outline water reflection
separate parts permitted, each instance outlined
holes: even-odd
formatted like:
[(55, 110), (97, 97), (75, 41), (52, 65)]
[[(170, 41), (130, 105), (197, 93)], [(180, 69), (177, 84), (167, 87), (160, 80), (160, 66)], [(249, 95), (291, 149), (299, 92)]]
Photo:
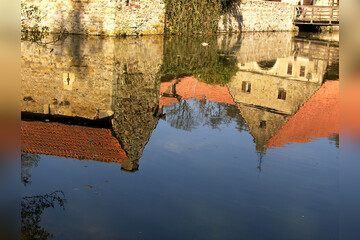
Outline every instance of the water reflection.
[[(141, 237), (153, 239), (165, 238), (186, 239), (191, 235), (205, 240), (217, 235), (218, 239), (237, 239), (240, 234), (248, 239), (263, 239), (273, 234), (288, 239), (319, 239), (320, 234), (327, 237), (336, 235), (337, 231), (335, 227), (329, 231), (329, 225), (337, 227), (336, 182), (336, 153), (339, 140), (337, 122), (338, 83), (336, 72), (338, 62), (334, 43), (325, 46), (323, 41), (294, 36), (290, 33), (254, 33), (250, 34), (188, 38), (184, 37), (163, 38), (159, 36), (121, 39), (70, 36), (50, 48), (22, 41), (22, 91), (21, 100), (22, 180), (25, 190), (22, 203), (23, 235), (65, 238), (133, 239)], [(64, 207), (67, 199), (70, 214), (66, 215), (57, 210)], [(324, 138), (313, 144), (287, 144), (312, 142), (316, 138)], [(45, 215), (45, 209), (55, 206), (55, 211)], [(122, 170), (137, 174), (120, 174), (120, 164)], [(181, 224), (184, 228), (180, 235), (177, 229)], [(123, 206), (120, 213), (116, 206)]]
[(40, 225), (41, 221), (41, 216), (46, 209), (51, 207), (52, 208), (59, 207), (65, 209), (66, 198), (63, 192), (58, 190), (47, 194), (31, 196), (26, 196), (22, 197), (21, 202), (21, 239), (53, 239), (53, 235)]
[[(160, 119), (165, 120), (173, 127), (187, 131), (203, 126), (210, 126), (215, 129), (220, 125), (235, 122), (239, 131), (245, 130), (250, 132), (254, 139), (256, 151), (263, 155), (267, 148), (283, 146), (290, 142), (306, 142), (315, 137), (326, 137), (338, 132), (333, 123), (327, 125), (332, 126), (320, 133), (310, 132), (300, 140), (288, 136), (297, 134), (288, 125), (296, 125), (300, 120), (292, 119), (301, 107), (322, 87), (327, 90), (320, 98), (332, 98), (335, 105), (337, 100), (335, 92), (338, 81), (323, 85), (325, 76), (331, 78), (332, 71), (338, 64), (338, 49), (335, 43), (318, 40), (309, 40), (286, 33), (273, 34), (267, 33), (255, 33), (251, 34), (187, 38), (175, 37), (169, 38), (157, 37), (116, 39), (108, 38), (104, 39), (75, 36), (70, 36), (53, 47), (54, 50), (28, 42), (22, 42), (22, 97), (21, 106), (23, 114), (37, 114), (37, 120), (41, 119), (46, 122), (22, 121), (22, 148), (24, 153), (45, 154), (82, 159), (121, 163), (122, 169), (130, 172), (138, 170), (140, 157)], [(317, 108), (330, 108), (332, 107), (316, 104)], [(327, 85), (332, 85), (333, 91), (329, 93)], [(314, 109), (307, 109), (304, 114), (308, 114)], [(209, 46), (203, 46), (201, 42), (208, 42)], [(319, 124), (324, 125), (318, 118)]]

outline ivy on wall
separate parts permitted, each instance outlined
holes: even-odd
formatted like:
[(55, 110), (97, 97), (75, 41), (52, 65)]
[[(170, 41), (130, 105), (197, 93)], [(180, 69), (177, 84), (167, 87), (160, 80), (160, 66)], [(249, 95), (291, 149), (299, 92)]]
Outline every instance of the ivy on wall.
[(166, 6), (166, 17), (167, 23), (166, 32), (173, 34), (197, 34), (212, 33), (216, 32), (219, 18), (221, 14), (229, 8), (233, 4), (242, 0), (165, 0)]

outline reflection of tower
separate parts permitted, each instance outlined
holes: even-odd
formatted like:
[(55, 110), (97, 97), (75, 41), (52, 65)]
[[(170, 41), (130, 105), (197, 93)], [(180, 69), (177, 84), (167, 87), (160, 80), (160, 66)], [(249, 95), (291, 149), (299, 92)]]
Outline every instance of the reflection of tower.
[(112, 121), (113, 130), (116, 137), (119, 141), (126, 152), (129, 159), (122, 162), (122, 169), (126, 171), (133, 172), (138, 170), (139, 164), (138, 162), (146, 145), (150, 138), (152, 133), (158, 122), (158, 118), (154, 117), (158, 108), (158, 102), (159, 84), (158, 84), (155, 76), (156, 72), (152, 73), (150, 72), (144, 73), (139, 71), (136, 66), (137, 62), (135, 61), (129, 61), (125, 63), (127, 71), (122, 71), (122, 64), (115, 65), (115, 71), (114, 75), (116, 79), (115, 86), (113, 89), (113, 100), (114, 117)]
[(258, 168), (259, 173), (261, 173), (262, 167), (262, 165), (263, 159), (266, 153), (261, 151), (259, 152), (257, 152), (259, 158), (258, 163), (257, 170)]

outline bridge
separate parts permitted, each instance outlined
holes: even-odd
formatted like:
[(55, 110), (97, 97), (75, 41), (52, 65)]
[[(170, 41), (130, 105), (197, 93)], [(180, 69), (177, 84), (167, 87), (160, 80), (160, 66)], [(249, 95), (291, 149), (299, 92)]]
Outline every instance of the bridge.
[(301, 5), (295, 5), (294, 8), (294, 23), (297, 25), (304, 25), (325, 26), (339, 26), (339, 6), (323, 6)]

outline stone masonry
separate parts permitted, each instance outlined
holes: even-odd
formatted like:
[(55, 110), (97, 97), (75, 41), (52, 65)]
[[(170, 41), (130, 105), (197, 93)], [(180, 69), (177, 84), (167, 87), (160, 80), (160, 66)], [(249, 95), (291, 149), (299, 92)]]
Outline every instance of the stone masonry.
[[(165, 5), (163, 0), (72, 0), (49, 0), (45, 1), (39, 0), (22, 0), (22, 4), (26, 6), (37, 6), (41, 12), (40, 16), (42, 17), (39, 26), (48, 26), (50, 32), (61, 32), (66, 31), (70, 33), (80, 34), (103, 35), (114, 35), (125, 34), (129, 35), (144, 34), (164, 34)], [(23, 23), (30, 27), (34, 26), (34, 22), (28, 21)]]
[(221, 17), (218, 26), (218, 32), (224, 32), (259, 31), (290, 31), (294, 29), (293, 24), (293, 5), (288, 3), (248, 0), (235, 5), (229, 12)]

